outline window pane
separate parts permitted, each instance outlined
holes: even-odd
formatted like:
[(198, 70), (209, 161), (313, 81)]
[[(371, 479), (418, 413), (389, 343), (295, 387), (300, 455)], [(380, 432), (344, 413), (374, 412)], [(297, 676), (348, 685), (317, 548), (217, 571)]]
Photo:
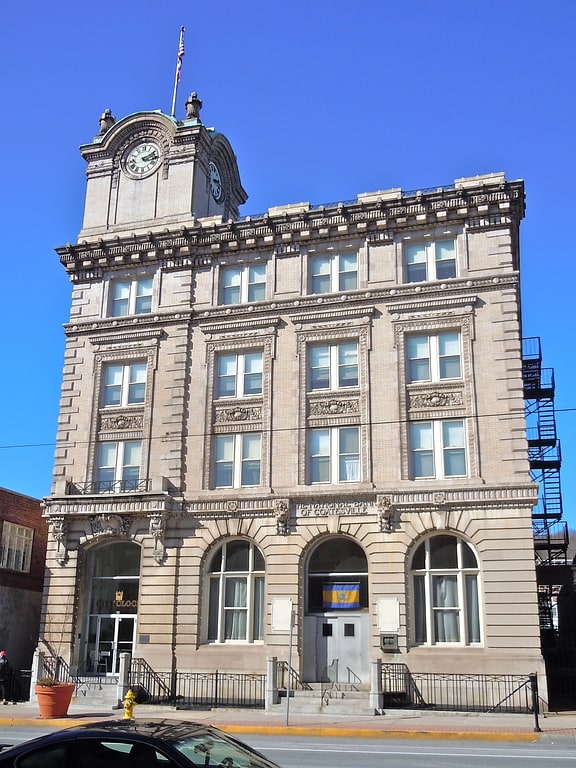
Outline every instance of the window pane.
[(476, 575), (466, 575), (465, 579), (466, 597), (467, 627), (468, 643), (476, 643), (480, 642), (480, 624), (479, 611), (478, 588), (477, 579)]
[(249, 571), (249, 561), (250, 545), (248, 542), (240, 540), (235, 540), (226, 542), (226, 560), (225, 571)]
[(423, 423), (415, 423), (410, 425), (412, 454), (412, 470), (414, 478), (434, 477), (435, 470), (434, 465), (433, 442), (433, 436), (432, 425), (428, 422)]
[(253, 617), (253, 640), (263, 640), (264, 636), (264, 578), (260, 577), (254, 578)]
[(460, 378), (461, 374), (460, 363), (460, 333), (447, 333), (445, 334), (440, 334), (438, 338), (439, 356), (440, 378)]
[(236, 355), (231, 354), (229, 355), (220, 355), (218, 359), (218, 369), (217, 392), (217, 397), (232, 396), (236, 396), (236, 381), (237, 359)]
[(124, 316), (128, 314), (129, 307), (130, 285), (130, 281), (114, 282), (112, 288), (112, 303), (111, 312), (112, 316)]
[(357, 254), (347, 254), (339, 257), (339, 281), (338, 290), (355, 290), (357, 287)]
[(339, 431), (339, 479), (341, 482), (352, 481), (359, 481), (360, 477), (359, 464), (359, 430), (355, 427), (349, 428), (341, 428)]
[(123, 371), (123, 366), (119, 365), (108, 365), (105, 370), (105, 383), (103, 395), (103, 401), (104, 405), (119, 405), (121, 401), (121, 391)]
[(137, 314), (147, 313), (151, 312), (152, 306), (152, 279), (141, 279), (136, 282), (136, 289), (135, 312)]
[(330, 384), (330, 350), (329, 346), (314, 346), (310, 348), (310, 388), (314, 389), (329, 388)]
[(356, 343), (345, 343), (338, 346), (339, 382), (339, 387), (358, 386), (358, 348)]
[(242, 459), (241, 482), (241, 486), (254, 485), (260, 484), (260, 461), (261, 439), (259, 434), (242, 435)]
[(430, 554), (430, 568), (435, 569), (456, 569), (458, 566), (457, 549), (457, 541), (456, 537), (448, 535), (437, 535), (429, 540)]
[(261, 352), (254, 353), (247, 353), (244, 357), (245, 370), (244, 381), (244, 395), (262, 394), (262, 371), (263, 361)]
[(477, 568), (478, 566), (476, 557), (473, 551), (469, 545), (465, 541), (460, 541), (462, 565), (463, 568)]
[(218, 627), (219, 605), (220, 582), (218, 578), (210, 578), (209, 597), (208, 635), (208, 640), (215, 641), (218, 637)]
[(135, 363), (130, 366), (129, 379), (128, 402), (130, 404), (144, 403), (145, 399), (146, 381), (147, 367), (146, 363)]
[(256, 301), (264, 301), (266, 297), (265, 292), (266, 266), (265, 263), (260, 265), (256, 265), (248, 267), (248, 292), (247, 299), (249, 302)]
[(405, 245), (404, 249), (406, 272), (406, 278), (407, 282), (416, 282), (427, 280), (426, 262), (426, 251), (424, 246), (419, 244)]
[(443, 241), (436, 243), (436, 279), (442, 279), (451, 278), (456, 276), (456, 267), (454, 241)]
[(233, 481), (234, 437), (229, 435), (215, 437), (215, 475), (214, 482), (216, 487), (232, 487)]
[(223, 304), (232, 304), (240, 302), (241, 268), (226, 268), (222, 270), (222, 300)]
[(415, 631), (415, 643), (425, 643), (427, 639), (426, 605), (425, 592), (425, 578), (422, 574), (414, 577), (413, 581), (414, 587), (414, 609)]
[(311, 259), (311, 292), (316, 294), (319, 293), (326, 293), (331, 291), (331, 257), (320, 257), (318, 256)]
[(444, 451), (444, 474), (447, 476), (462, 476), (466, 474), (466, 462), (464, 444), (464, 429), (462, 421), (453, 421), (449, 422), (443, 422), (442, 428)]
[(425, 381), (430, 380), (429, 340), (428, 336), (423, 335), (421, 336), (409, 336), (407, 345), (409, 364), (409, 381)]

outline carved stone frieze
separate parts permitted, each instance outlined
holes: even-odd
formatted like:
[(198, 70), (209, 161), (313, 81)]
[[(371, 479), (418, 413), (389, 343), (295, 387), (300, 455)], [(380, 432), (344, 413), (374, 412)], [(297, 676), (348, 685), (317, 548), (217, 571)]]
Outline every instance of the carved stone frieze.
[(323, 416), (330, 415), (353, 414), (359, 413), (359, 399), (346, 399), (338, 400), (333, 398), (328, 400), (320, 400), (310, 402), (309, 409), (310, 416)]
[(349, 500), (344, 499), (335, 501), (303, 502), (296, 502), (295, 507), (296, 517), (324, 517), (334, 515), (344, 516), (353, 515), (366, 515), (373, 506), (373, 503), (367, 500)]
[(132, 429), (142, 429), (143, 427), (144, 418), (142, 413), (138, 414), (117, 414), (106, 416), (102, 416), (100, 422), (100, 429), (103, 431), (108, 431)]
[(100, 514), (90, 520), (91, 529), (93, 536), (116, 535), (127, 536), (129, 528), (129, 523), (128, 519), (122, 516), (114, 514)]
[(462, 391), (443, 392), (439, 391), (434, 391), (430, 392), (408, 392), (408, 406), (409, 410), (414, 409), (420, 409), (446, 407), (462, 406), (464, 402)]
[(262, 417), (262, 409), (258, 406), (249, 407), (237, 406), (226, 408), (222, 407), (216, 408), (215, 417), (215, 423), (233, 423), (245, 421), (259, 421)]

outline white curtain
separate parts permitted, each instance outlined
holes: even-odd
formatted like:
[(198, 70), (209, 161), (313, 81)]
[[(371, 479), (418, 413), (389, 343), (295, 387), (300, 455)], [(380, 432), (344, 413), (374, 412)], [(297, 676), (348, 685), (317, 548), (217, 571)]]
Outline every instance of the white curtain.
[(460, 642), (458, 599), (457, 576), (433, 576), (433, 604), (436, 642)]
[(247, 582), (245, 578), (241, 577), (227, 577), (225, 591), (225, 640), (247, 640), (247, 628), (246, 624), (247, 612)]

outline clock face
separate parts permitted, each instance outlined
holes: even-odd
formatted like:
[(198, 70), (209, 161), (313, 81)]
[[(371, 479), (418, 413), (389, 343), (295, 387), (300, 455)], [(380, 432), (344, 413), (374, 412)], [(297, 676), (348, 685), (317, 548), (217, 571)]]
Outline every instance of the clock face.
[(162, 159), (160, 149), (154, 142), (148, 141), (144, 141), (133, 146), (128, 152), (125, 157), (124, 165), (126, 170), (129, 175), (136, 178), (140, 178), (153, 172), (159, 166)]
[(219, 202), (223, 196), (223, 186), (219, 170), (214, 161), (209, 161), (209, 182), (212, 195), (216, 202)]

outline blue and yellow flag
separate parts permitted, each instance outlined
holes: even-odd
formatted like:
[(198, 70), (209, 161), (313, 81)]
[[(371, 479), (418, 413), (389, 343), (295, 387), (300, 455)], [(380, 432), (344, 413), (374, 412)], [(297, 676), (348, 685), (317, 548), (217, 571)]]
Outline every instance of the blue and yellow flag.
[(343, 583), (341, 584), (325, 584), (323, 587), (323, 605), (324, 609), (332, 610), (343, 609), (358, 609), (360, 606), (360, 587), (359, 583)]

